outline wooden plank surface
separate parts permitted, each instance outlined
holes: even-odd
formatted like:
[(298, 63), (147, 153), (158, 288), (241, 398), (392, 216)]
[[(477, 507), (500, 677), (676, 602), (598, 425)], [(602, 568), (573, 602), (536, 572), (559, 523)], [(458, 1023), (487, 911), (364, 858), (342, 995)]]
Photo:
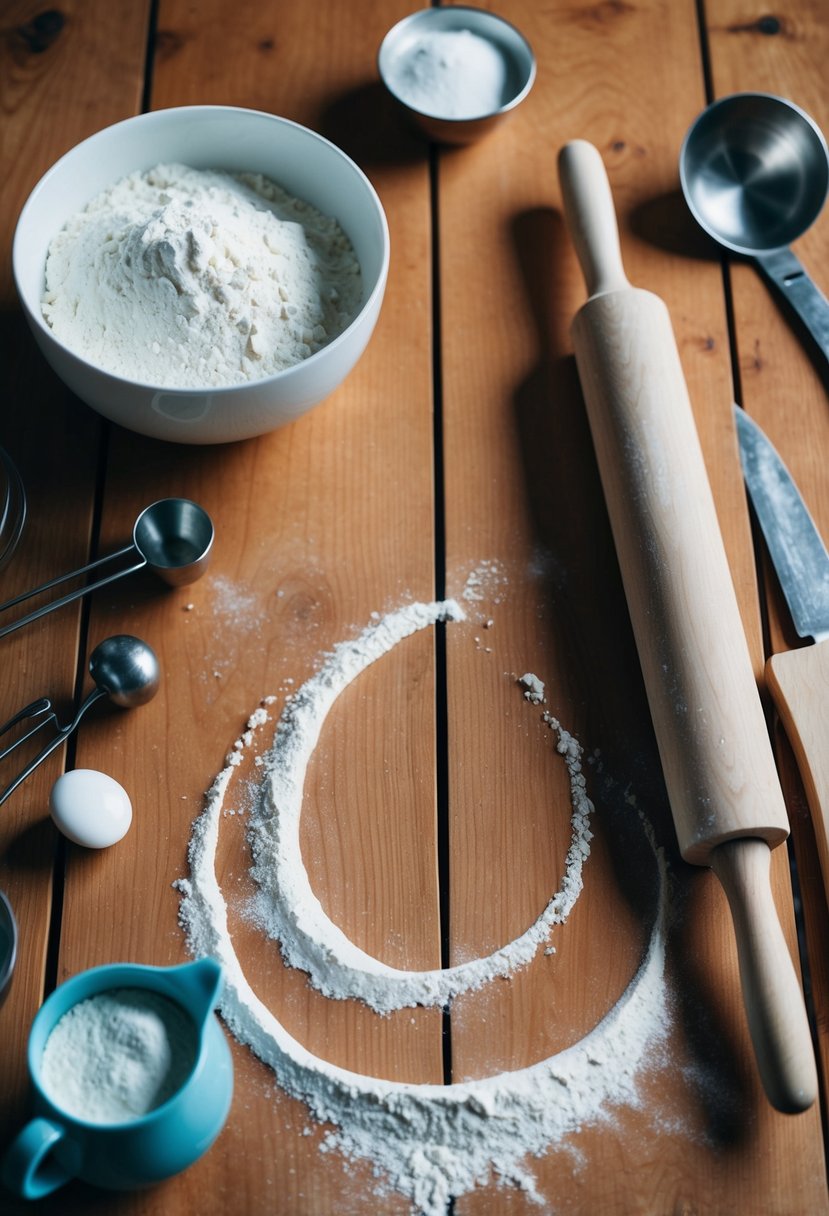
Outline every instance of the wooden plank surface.
[[(737, 369), (741, 404), (762, 426), (790, 469), (824, 538), (829, 537), (829, 479), (826, 472), (826, 453), (829, 440), (829, 370), (782, 300), (770, 290), (753, 266), (736, 263), (729, 266), (729, 284), (733, 297)], [(764, 13), (748, 13), (742, 4), (719, 3), (709, 33), (712, 82), (717, 96), (757, 88), (758, 73), (762, 75), (762, 90), (791, 99), (815, 120), (824, 133), (829, 129), (829, 101), (821, 68), (829, 49), (829, 38), (823, 5), (806, 1), (786, 6), (786, 13), (763, 20)], [(777, 746), (789, 804), (793, 848), (803, 906), (803, 935), (807, 944), (813, 1013), (821, 1032), (818, 1041), (823, 1075), (829, 1075), (829, 1036), (824, 1032), (829, 1016), (829, 928), (825, 890), (808, 809), (788, 743), (778, 727)], [(762, 575), (768, 609), (767, 655), (804, 644), (796, 635), (761, 544)], [(793, 249), (824, 292), (828, 291), (825, 269), (829, 263), (829, 232), (824, 217), (796, 242)]]
[[(3, 172), (0, 178), (0, 230), (2, 237), (0, 300), (2, 443), (18, 466), (26, 488), (28, 515), (23, 542), (11, 563), (2, 571), (0, 599), (5, 600), (90, 560), (97, 476), (105, 438), (101, 420), (71, 397), (37, 354), (15, 300), (10, 249), (18, 214), (33, 186), (55, 159), (98, 128), (136, 111), (142, 94), (149, 4), (134, 3), (121, 12), (95, 0), (46, 11), (31, 3), (4, 4), (0, 80)], [(61, 770), (62, 754), (57, 752), (2, 809), (0, 816), (0, 883), (12, 902), (20, 928), (19, 959), (12, 987), (4, 1004), (0, 1074), (2, 1136), (7, 1140), (24, 1111), (27, 1093), (25, 1046), (30, 1022), (42, 1000), (53, 964), (48, 955), (50, 924), (59, 923), (62, 847), (47, 815), (49, 789)], [(51, 696), (63, 722), (72, 705), (79, 662), (79, 612), (69, 607), (59, 615), (3, 640), (2, 722), (38, 696)], [(16, 770), (11, 758), (3, 763), (3, 786)], [(58, 905), (51, 907), (54, 877), (58, 882)]]
[[(242, 816), (223, 821), (218, 871), (231, 900), (233, 938), (260, 994), (292, 1034), (319, 1056), (372, 1076), (441, 1083), (522, 1067), (560, 1051), (592, 1029), (625, 990), (640, 961), (654, 912), (636, 807), (646, 812), (672, 860), (674, 918), (669, 943), (670, 1040), (644, 1081), (643, 1100), (531, 1161), (543, 1203), (494, 1182), (456, 1200), (457, 1213), (827, 1212), (820, 1109), (792, 1118), (771, 1111), (758, 1084), (745, 1025), (726, 901), (710, 875), (679, 862), (572, 355), (569, 325), (585, 294), (562, 216), (554, 158), (567, 138), (592, 139), (609, 166), (630, 280), (659, 293), (670, 307), (758, 676), (764, 655), (754, 550), (731, 424), (734, 358), (743, 400), (780, 446), (828, 536), (826, 397), (819, 375), (749, 266), (732, 270), (736, 352), (731, 352), (721, 262), (693, 226), (678, 196), (677, 153), (685, 129), (706, 101), (706, 54), (714, 93), (753, 88), (789, 94), (829, 128), (821, 82), (826, 37), (817, 4), (790, 4), (777, 34), (727, 0), (705, 6), (710, 34), (701, 44), (696, 3), (538, 4), (508, 0), (494, 7), (528, 35), (538, 58), (538, 80), (527, 104), (483, 144), (435, 154), (401, 123), (377, 85), (374, 55), (385, 30), (410, 10), (398, 0), (301, 5), (160, 0), (146, 64), (148, 6), (62, 5), (62, 23), (19, 3), (4, 12), (7, 104), (2, 219), (4, 267), (18, 208), (44, 167), (85, 134), (140, 108), (146, 66), (152, 108), (207, 102), (251, 106), (293, 118), (335, 139), (371, 176), (388, 215), (394, 252), (379, 328), (357, 369), (325, 405), (283, 431), (241, 444), (195, 449), (157, 443), (102, 424), (46, 372), (24, 331), (5, 270), (3, 331), (5, 397), (34, 403), (22, 417), (4, 410), (1, 440), (18, 458), (32, 497), (31, 533), (2, 580), (3, 596), (123, 543), (143, 505), (171, 493), (199, 500), (217, 521), (216, 550), (208, 575), (188, 589), (168, 590), (144, 574), (96, 596), (89, 618), (73, 610), (5, 642), (4, 716), (46, 690), (70, 700), (79, 654), (111, 632), (136, 632), (157, 649), (165, 677), (158, 697), (139, 711), (95, 714), (66, 762), (105, 769), (128, 788), (135, 807), (134, 827), (120, 846), (94, 856), (58, 845), (44, 808), (60, 757), (2, 809), (0, 879), (18, 911), (24, 947), (10, 996), (0, 1011), (0, 1107), (6, 1139), (25, 1116), (24, 1040), (44, 989), (89, 966), (118, 959), (167, 964), (186, 958), (173, 882), (187, 872), (185, 848), (204, 793), (260, 697), (275, 695), (271, 715), (338, 641), (354, 636), (374, 613), (445, 591), (460, 598), (469, 619), (446, 630), (446, 671), (432, 635), (411, 638), (342, 695), (308, 771), (302, 853), (325, 910), (360, 946), (395, 966), (419, 969), (476, 957), (512, 941), (539, 913), (560, 879), (569, 838), (570, 788), (552, 732), (515, 682), (527, 670), (545, 680), (548, 709), (578, 738), (597, 811), (583, 892), (570, 918), (524, 971), (456, 1002), (448, 1020), (433, 1008), (377, 1016), (358, 1003), (324, 1000), (237, 913), (250, 882)], [(304, 1106), (280, 1093), (266, 1067), (233, 1042), (236, 1088), (231, 1116), (216, 1146), (188, 1172), (149, 1192), (114, 1196), (74, 1183), (38, 1207), (53, 1213), (405, 1213), (402, 1197), (376, 1193), (369, 1168), (321, 1151)], [(816, 1010), (827, 1008), (826, 916), (808, 847), (809, 824), (785, 748), (780, 750), (804, 896), (807, 961)], [(774, 891), (792, 948), (796, 927), (785, 850), (775, 853)], [(802, 241), (806, 264), (827, 265), (825, 220)], [(771, 645), (794, 643), (771, 582)], [(246, 806), (243, 772), (230, 797)], [(49, 907), (55, 854), (59, 900)], [(817, 1042), (826, 1061), (825, 1015)]]

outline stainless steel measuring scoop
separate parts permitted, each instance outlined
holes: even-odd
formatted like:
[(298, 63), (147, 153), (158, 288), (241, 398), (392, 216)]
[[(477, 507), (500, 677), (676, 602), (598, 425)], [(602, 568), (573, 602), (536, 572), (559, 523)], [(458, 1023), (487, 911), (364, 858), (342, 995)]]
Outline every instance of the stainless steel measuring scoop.
[(679, 168), (682, 190), (693, 216), (705, 231), (728, 250), (753, 259), (774, 287), (781, 291), (815, 339), (825, 358), (829, 361), (829, 302), (788, 247), (810, 227), (821, 211), (829, 190), (829, 152), (822, 132), (808, 114), (788, 100), (770, 94), (740, 93), (722, 98), (706, 108), (688, 130), (680, 152)]
[(83, 576), (112, 563), (127, 561), (127, 565), (63, 596), (0, 628), (1, 637), (107, 584), (147, 566), (169, 584), (176, 586), (188, 584), (201, 577), (207, 567), (214, 537), (214, 529), (210, 518), (203, 508), (187, 499), (171, 498), (157, 501), (143, 510), (134, 524), (132, 544), (74, 571), (51, 580), (0, 605), (0, 614), (71, 579)]

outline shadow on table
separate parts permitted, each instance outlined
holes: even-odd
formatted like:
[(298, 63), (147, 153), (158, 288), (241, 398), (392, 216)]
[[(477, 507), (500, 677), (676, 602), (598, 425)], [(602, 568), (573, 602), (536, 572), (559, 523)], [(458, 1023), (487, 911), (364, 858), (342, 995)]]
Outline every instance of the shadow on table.
[(338, 146), (362, 166), (368, 163), (403, 164), (421, 162), (429, 150), (428, 141), (407, 123), (393, 99), (379, 82), (373, 82), (336, 97), (320, 115), (319, 131)]
[[(726, 267), (731, 261), (749, 263), (751, 259), (742, 259), (740, 255), (728, 253), (694, 221), (680, 190), (645, 201), (632, 209), (629, 218), (631, 227), (638, 237), (655, 247), (672, 254), (699, 261), (706, 261)], [(780, 323), (789, 325), (812, 365), (825, 390), (829, 393), (829, 370), (825, 354), (800, 317), (783, 294), (765, 283), (760, 283), (758, 289), (767, 291), (771, 294), (780, 313)], [(739, 301), (735, 301), (735, 308), (739, 311)], [(757, 271), (759, 281), (762, 277), (761, 272)]]
[(696, 222), (690, 212), (681, 191), (677, 190), (653, 197), (632, 208), (628, 218), (632, 230), (641, 239), (659, 249), (694, 260), (718, 262), (722, 256), (722, 249)]

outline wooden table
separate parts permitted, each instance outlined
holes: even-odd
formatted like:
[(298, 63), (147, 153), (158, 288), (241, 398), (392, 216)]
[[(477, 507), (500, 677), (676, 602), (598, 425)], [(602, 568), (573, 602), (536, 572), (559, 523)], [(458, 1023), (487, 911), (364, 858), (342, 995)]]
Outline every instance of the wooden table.
[[(464, 150), (436, 150), (405, 128), (379, 89), (374, 58), (384, 31), (413, 7), (398, 0), (318, 0), (313, 6), (254, 0), (71, 0), (52, 10), (12, 0), (2, 7), (2, 420), (0, 438), (22, 470), (31, 510), (23, 544), (2, 575), (3, 599), (124, 543), (140, 508), (163, 495), (191, 496), (213, 515), (218, 536), (208, 576), (180, 591), (139, 575), (3, 640), (2, 718), (44, 692), (66, 708), (84, 684), (88, 651), (108, 633), (134, 632), (155, 647), (164, 670), (161, 693), (140, 711), (97, 711), (0, 812), (0, 883), (15, 907), (21, 938), (16, 976), (0, 1015), (0, 1110), (3, 1146), (27, 1113), (24, 1049), (33, 1013), (54, 985), (84, 968), (117, 959), (168, 965), (187, 958), (173, 882), (187, 873), (186, 846), (205, 792), (259, 698), (298, 686), (336, 642), (353, 637), (377, 611), (462, 590), (472, 570), (498, 571), (467, 620), (446, 630), (444, 656), (427, 629), (366, 673), (336, 704), (309, 773), (303, 822), (304, 858), (326, 910), (359, 945), (396, 966), (417, 969), (477, 956), (511, 940), (540, 913), (561, 871), (570, 815), (567, 777), (537, 712), (522, 699), (514, 678), (530, 670), (546, 682), (548, 707), (648, 814), (672, 858), (675, 920), (669, 941), (670, 1049), (643, 1081), (644, 1102), (533, 1162), (545, 1207), (494, 1183), (455, 1201), (460, 1213), (816, 1213), (828, 1211), (821, 1105), (794, 1118), (773, 1112), (758, 1083), (740, 999), (730, 918), (717, 881), (678, 860), (573, 359), (568, 327), (585, 291), (564, 226), (554, 158), (563, 141), (583, 136), (601, 149), (615, 193), (629, 278), (666, 299), (674, 324), (758, 679), (764, 654), (798, 644), (749, 521), (731, 417), (735, 396), (763, 426), (791, 467), (825, 536), (829, 536), (829, 408), (818, 365), (751, 266), (726, 264), (691, 222), (679, 194), (677, 156), (685, 130), (710, 98), (745, 89), (788, 95), (828, 130), (826, 10), (821, 0), (790, 0), (776, 17), (747, 0), (606, 2), (505, 0), (495, 7), (529, 37), (538, 58), (538, 79), (528, 102), (488, 140)], [(59, 155), (93, 131), (141, 110), (195, 103), (237, 104), (292, 117), (337, 141), (373, 180), (389, 217), (393, 262), (379, 326), (359, 366), (331, 400), (288, 428), (250, 442), (204, 448), (163, 445), (111, 427), (71, 396), (45, 366), (24, 326), (12, 284), (9, 253), (17, 214), (33, 184)], [(538, 1060), (577, 1040), (601, 1018), (630, 982), (649, 931), (620, 825), (596, 789), (595, 837), (578, 908), (531, 965), (489, 989), (459, 998), (447, 1020), (434, 1008), (380, 1018), (355, 1002), (327, 1002), (260, 937), (244, 938), (245, 959), (283, 1023), (316, 1054), (367, 1074), (411, 1081), (463, 1080)], [(402, 1198), (374, 1195), (369, 1168), (320, 1153), (303, 1106), (274, 1090), (270, 1072), (235, 1042), (236, 1097), (215, 1147), (188, 1172), (150, 1192), (113, 1196), (73, 1183), (37, 1211), (163, 1214), (406, 1212)], [(829, 1066), (827, 912), (809, 815), (787, 744), (771, 724), (789, 807), (799, 899), (794, 899), (785, 847), (774, 854), (774, 892), (793, 951), (799, 934), (823, 1075)], [(113, 849), (89, 854), (60, 840), (47, 815), (49, 788), (64, 767), (101, 767), (129, 789), (136, 813), (131, 833)], [(826, 289), (829, 224), (824, 217), (797, 247)], [(245, 880), (244, 858), (224, 846), (222, 880)], [(3, 1211), (26, 1211), (4, 1195)]]

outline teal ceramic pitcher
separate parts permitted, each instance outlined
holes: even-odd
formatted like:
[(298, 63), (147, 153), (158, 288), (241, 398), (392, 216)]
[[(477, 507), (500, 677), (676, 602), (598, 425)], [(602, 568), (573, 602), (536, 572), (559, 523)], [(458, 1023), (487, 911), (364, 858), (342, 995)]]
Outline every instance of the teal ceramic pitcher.
[[(229, 1111), (233, 1086), (232, 1062), (227, 1040), (213, 1011), (223, 984), (223, 970), (217, 962), (208, 958), (169, 968), (129, 964), (110, 964), (86, 971), (61, 984), (46, 1000), (33, 1021), (28, 1042), (28, 1067), (34, 1098), (34, 1115), (8, 1147), (1, 1172), (5, 1186), (26, 1199), (40, 1199), (75, 1177), (104, 1188), (129, 1189), (147, 1186), (180, 1172), (202, 1156), (221, 1131)], [(193, 1025), (192, 1064), (174, 1093), (148, 1113), (116, 1122), (96, 1122), (63, 1108), (44, 1082), (43, 1061), (48, 1038), (64, 1014), (81, 1002), (98, 995), (128, 989), (145, 989), (176, 1004)]]

